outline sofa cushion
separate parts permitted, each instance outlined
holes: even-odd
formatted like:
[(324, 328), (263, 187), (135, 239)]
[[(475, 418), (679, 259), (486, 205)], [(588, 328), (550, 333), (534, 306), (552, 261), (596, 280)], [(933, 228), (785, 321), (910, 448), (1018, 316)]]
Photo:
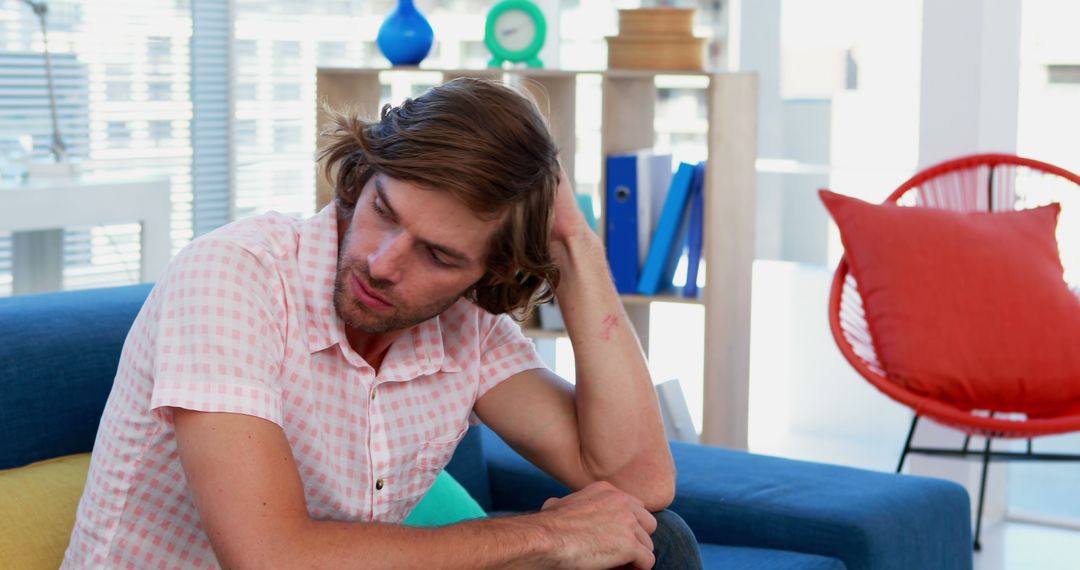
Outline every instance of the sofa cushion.
[(840, 229), (846, 257), (856, 280), (878, 357), (887, 376), (912, 392), (965, 409), (980, 409), (1041, 415), (1057, 413), (1080, 404), (1080, 318), (1080, 302), (1065, 283), (1055, 234), (1060, 207), (1056, 204), (1027, 210), (996, 213), (951, 211), (937, 208), (871, 204), (822, 190), (821, 196)]
[(74, 523), (78, 504), (84, 487), (90, 460), (89, 452), (42, 461), (23, 467), (0, 471), (0, 564), (0, 568), (16, 568), (28, 570), (58, 568), (62, 562)]
[(448, 472), (444, 471), (439, 473), (431, 488), (404, 521), (405, 525), (426, 527), (447, 525), (467, 520), (486, 517), (486, 513), (467, 491)]
[(841, 561), (829, 557), (779, 550), (708, 544), (701, 544), (700, 549), (704, 568), (714, 568), (728, 570), (846, 570), (846, 566)]

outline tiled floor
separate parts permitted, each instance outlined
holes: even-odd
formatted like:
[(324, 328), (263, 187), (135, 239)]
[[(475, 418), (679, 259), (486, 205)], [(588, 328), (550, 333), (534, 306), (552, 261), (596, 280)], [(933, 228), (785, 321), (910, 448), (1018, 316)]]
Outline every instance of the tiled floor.
[(982, 541), (983, 550), (975, 554), (975, 570), (1080, 570), (1080, 531), (1018, 522), (1005, 522), (991, 525), (984, 529)]

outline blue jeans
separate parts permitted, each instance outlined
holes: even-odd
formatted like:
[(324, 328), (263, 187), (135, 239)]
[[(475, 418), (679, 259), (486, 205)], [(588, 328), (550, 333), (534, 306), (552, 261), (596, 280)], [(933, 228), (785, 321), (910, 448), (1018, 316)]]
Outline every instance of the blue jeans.
[(653, 514), (657, 521), (657, 529), (652, 535), (656, 560), (655, 570), (695, 570), (704, 569), (697, 541), (692, 531), (679, 515), (669, 510), (664, 510)]

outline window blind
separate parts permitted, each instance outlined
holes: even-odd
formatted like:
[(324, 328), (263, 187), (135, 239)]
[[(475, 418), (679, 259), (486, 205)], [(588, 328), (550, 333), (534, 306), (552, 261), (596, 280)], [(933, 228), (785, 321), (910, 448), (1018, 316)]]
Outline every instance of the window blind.
[(235, 134), (230, 126), (233, 111), (232, 104), (231, 16), (229, 2), (220, 0), (192, 0), (191, 87), (193, 112), (192, 125), (193, 229), (195, 235), (201, 235), (226, 223), (231, 219), (231, 193)]

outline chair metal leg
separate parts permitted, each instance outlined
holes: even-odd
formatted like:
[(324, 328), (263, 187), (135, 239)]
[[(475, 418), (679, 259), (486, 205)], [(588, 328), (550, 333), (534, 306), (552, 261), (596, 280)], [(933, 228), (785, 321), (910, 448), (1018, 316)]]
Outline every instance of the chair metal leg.
[(992, 438), (987, 436), (983, 454), (982, 471), (979, 494), (974, 542), (974, 551), (981, 551), (981, 546), (980, 539), (984, 504), (986, 483), (989, 460), (989, 454), (991, 446)]
[(902, 451), (896, 471), (896, 473), (900, 473), (911, 446), (911, 442), (920, 416), (917, 413), (914, 417), (906, 439), (904, 447)]

